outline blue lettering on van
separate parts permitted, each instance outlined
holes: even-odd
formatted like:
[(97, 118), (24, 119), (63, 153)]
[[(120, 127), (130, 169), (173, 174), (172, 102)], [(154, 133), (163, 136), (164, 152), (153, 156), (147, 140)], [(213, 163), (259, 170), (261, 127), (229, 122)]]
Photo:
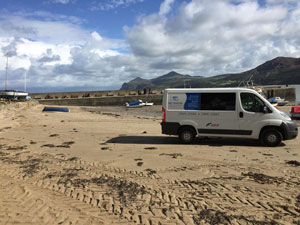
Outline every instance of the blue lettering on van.
[(186, 93), (187, 99), (186, 97), (186, 101), (184, 105), (184, 109), (187, 110), (200, 110), (200, 106), (201, 94), (199, 93)]

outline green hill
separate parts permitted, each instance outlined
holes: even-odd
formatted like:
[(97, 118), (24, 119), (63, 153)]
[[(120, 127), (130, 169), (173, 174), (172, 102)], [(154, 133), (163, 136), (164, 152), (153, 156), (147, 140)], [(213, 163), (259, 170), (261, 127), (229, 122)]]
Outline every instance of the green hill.
[(173, 71), (169, 73), (156, 78), (147, 80), (148, 79), (137, 78), (129, 82), (122, 85), (121, 90), (130, 90), (148, 88), (177, 88), (190, 87), (194, 88), (215, 87), (234, 87), (239, 85), (241, 81), (246, 81), (250, 79), (257, 85), (275, 85), (296, 84), (300, 84), (300, 58), (282, 57), (278, 57), (264, 63), (253, 69), (241, 73), (231, 74), (225, 74), (208, 77), (200, 76), (196, 76), (184, 75), (177, 73)]

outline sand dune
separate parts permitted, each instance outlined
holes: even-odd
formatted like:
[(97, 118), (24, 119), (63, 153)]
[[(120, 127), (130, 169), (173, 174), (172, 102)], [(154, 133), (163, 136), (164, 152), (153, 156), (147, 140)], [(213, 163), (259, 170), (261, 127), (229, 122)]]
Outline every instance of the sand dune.
[(15, 107), (5, 108), (0, 111), (0, 224), (185, 224), (300, 224), (300, 167), (299, 138), (285, 142), (277, 148), (261, 147), (258, 141), (229, 139), (199, 139), (192, 145), (181, 145), (177, 138), (161, 135), (160, 125), (161, 115), (159, 106), (136, 109), (127, 109), (120, 107), (70, 107), (71, 113), (43, 113), (41, 105), (29, 105), (25, 103)]

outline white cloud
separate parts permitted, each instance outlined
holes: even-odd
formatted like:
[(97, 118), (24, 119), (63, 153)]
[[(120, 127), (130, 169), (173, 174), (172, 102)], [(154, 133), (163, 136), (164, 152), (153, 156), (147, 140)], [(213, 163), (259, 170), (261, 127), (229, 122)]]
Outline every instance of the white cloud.
[(56, 3), (60, 3), (65, 4), (69, 3), (70, 0), (55, 0), (52, 2)]
[(269, 3), (274, 4), (281, 4), (286, 3), (284, 4), (289, 3), (298, 3), (298, 0), (279, 0), (281, 1), (277, 0), (265, 0), (267, 4), (271, 4)]
[[(97, 31), (82, 28), (83, 21), (78, 18), (52, 14), (44, 12), (4, 14), (0, 15), (0, 57), (4, 58), (9, 51), (9, 77), (14, 80), (14, 84), (18, 85), (22, 83), (24, 71), (28, 70), (28, 87), (37, 87), (41, 90), (63, 88), (69, 90), (73, 87), (91, 88), (110, 87), (119, 88), (121, 84), (137, 77), (152, 78), (174, 70), (180, 73), (194, 75), (214, 75), (226, 73), (245, 71), (277, 56), (283, 56), (300, 57), (300, 41), (298, 35), (300, 31), (300, 9), (295, 1), (285, 1), (281, 4), (268, 0), (263, 7), (255, 0), (226, 1), (222, 0), (193, 0), (181, 3), (171, 0), (166, 0), (161, 3), (159, 10), (155, 14), (140, 16), (134, 26), (124, 28), (127, 40), (116, 40), (108, 38)], [(110, 0), (111, 8), (122, 7), (139, 2), (144, 0)], [(5, 60), (0, 60), (0, 73), (5, 74)]]
[(104, 11), (113, 10), (119, 7), (127, 7), (134, 4), (142, 2), (144, 2), (144, 0), (103, 0), (105, 1), (95, 2), (91, 8), (93, 10), (99, 10)]
[(23, 38), (42, 41), (49, 43), (54, 43), (59, 44), (63, 43), (76, 44), (83, 44), (89, 35), (90, 32), (85, 30), (81, 28), (79, 19), (75, 17), (69, 17), (58, 15), (51, 15), (51, 14), (39, 11), (35, 13), (15, 13), (11, 14), (3, 13), (0, 16), (0, 37), (10, 37)]
[[(139, 22), (134, 27), (125, 29), (128, 40), (133, 51), (136, 56), (148, 58), (148, 61), (152, 61), (151, 68), (165, 68), (166, 72), (174, 69), (187, 73), (198, 75), (214, 75), (223, 73), (238, 72), (252, 68), (274, 57), (281, 56), (292, 56), (299, 57), (300, 53), (300, 47), (298, 39), (298, 30), (300, 23), (298, 9), (294, 4), (293, 8), (284, 4), (274, 4), (261, 7), (257, 1), (252, 0), (238, 1), (238, 4), (233, 4), (229, 1), (214, 0), (216, 1), (195, 0), (190, 2), (184, 3), (180, 6), (178, 14), (169, 18), (161, 16), (163, 11), (162, 9), (159, 13), (140, 18)], [(165, 8), (168, 2), (167, 0), (161, 4), (161, 9)]]
[[(0, 57), (4, 59), (6, 54), (9, 53), (9, 83), (11, 88), (16, 88), (23, 82), (24, 72), (28, 70), (28, 87), (53, 88), (78, 86), (97, 86), (116, 85), (116, 79), (113, 78), (110, 83), (107, 74), (111, 74), (118, 77), (120, 72), (107, 58), (115, 57), (119, 55), (118, 49), (126, 49), (127, 45), (121, 40), (108, 39), (103, 37), (95, 31), (91, 32), (83, 29), (72, 20), (56, 21), (50, 14), (38, 13), (40, 17), (48, 19), (36, 19), (29, 13), (22, 15), (9, 15), (0, 17)], [(5, 72), (6, 60), (0, 60), (0, 73)], [(5, 79), (0, 76), (0, 80)], [(16, 87), (11, 87), (12, 83)], [(115, 75), (112, 71), (116, 71)]]
[(174, 0), (164, 0), (164, 1), (160, 6), (159, 16), (160, 15), (165, 15), (169, 13), (171, 9), (171, 5), (173, 4)]
[(42, 0), (45, 2), (43, 3), (54, 4), (62, 4), (66, 5), (67, 4), (76, 2), (78, 0)]
[[(28, 70), (28, 83), (36, 87), (59, 88), (77, 86), (86, 86), (99, 87), (116, 85), (116, 80), (118, 80), (123, 69), (114, 63), (114, 57), (118, 57), (120, 54), (119, 52), (109, 48), (119, 46), (117, 41), (115, 42), (111, 40), (100, 39), (96, 32), (92, 32), (87, 41), (81, 46), (74, 46), (66, 44), (57, 45), (24, 39), (16, 41), (15, 39), (4, 39), (0, 43), (0, 47), (14, 44), (16, 50), (16, 54), (9, 58), (9, 80), (16, 79), (15, 84), (20, 83), (23, 78), (23, 74), (17, 71), (23, 71)], [(5, 71), (5, 63), (0, 63), (0, 71)], [(4, 59), (4, 54), (2, 50), (2, 56)]]
[(95, 31), (91, 33), (93, 34), (91, 34), (94, 39), (98, 41), (102, 41), (103, 40), (101, 36), (96, 32)]

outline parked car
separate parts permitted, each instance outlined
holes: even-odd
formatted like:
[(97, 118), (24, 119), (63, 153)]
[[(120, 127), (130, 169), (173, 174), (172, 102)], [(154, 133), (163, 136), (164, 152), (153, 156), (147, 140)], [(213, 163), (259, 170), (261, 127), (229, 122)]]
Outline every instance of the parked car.
[(290, 112), (292, 119), (300, 119), (300, 106), (294, 106), (291, 108), (291, 112)]

